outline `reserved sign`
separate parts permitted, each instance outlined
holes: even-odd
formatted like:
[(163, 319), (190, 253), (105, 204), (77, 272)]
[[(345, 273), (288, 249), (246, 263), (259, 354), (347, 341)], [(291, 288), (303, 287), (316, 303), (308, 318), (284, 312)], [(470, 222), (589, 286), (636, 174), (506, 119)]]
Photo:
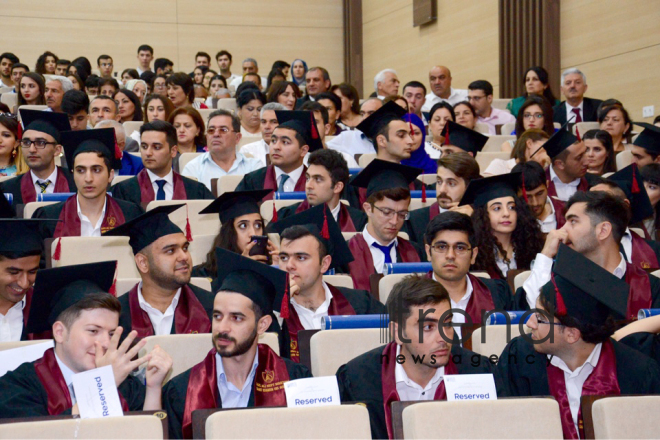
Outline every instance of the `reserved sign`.
[(494, 400), (497, 400), (497, 394), (493, 374), (462, 374), (460, 375), (450, 375), (444, 376), (444, 378), (448, 401)]
[(299, 379), (286, 382), (284, 386), (288, 407), (310, 407), (319, 406), (340, 405), (339, 389), (336, 376), (325, 376), (323, 377), (318, 377)]
[(123, 416), (123, 412), (117, 388), (114, 377), (112, 366), (109, 365), (77, 374), (73, 376), (73, 386), (81, 418), (98, 418)]

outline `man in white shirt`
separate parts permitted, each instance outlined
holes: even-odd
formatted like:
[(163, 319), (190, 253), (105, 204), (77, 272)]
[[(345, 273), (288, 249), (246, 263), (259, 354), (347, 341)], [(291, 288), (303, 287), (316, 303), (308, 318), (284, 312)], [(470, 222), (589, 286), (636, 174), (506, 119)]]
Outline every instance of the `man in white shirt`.
[(7, 52), (0, 55), (0, 87), (14, 87), (18, 85), (13, 82), (11, 75), (11, 70), (13, 65), (20, 62), (18, 57), (12, 53)]
[[(332, 140), (327, 143), (328, 148), (353, 155), (360, 154), (371, 154), (376, 153), (373, 143), (370, 140), (364, 133), (357, 129), (355, 130), (344, 130)], [(364, 120), (370, 116), (379, 109), (383, 105), (381, 100), (377, 98), (369, 98), (360, 105), (360, 114)]]
[(493, 87), (487, 80), (477, 80), (469, 84), (468, 89), (468, 100), (473, 106), (478, 117), (478, 121), (487, 124), (489, 128), (489, 134), (494, 135), (498, 134), (496, 130), (496, 126), (516, 122), (516, 119), (510, 112), (492, 107), (493, 95)]
[[(235, 91), (238, 87), (243, 81), (243, 76), (249, 73), (258, 75), (259, 68), (256, 59), (252, 58), (246, 58), (242, 64), (242, 72), (243, 72), (241, 76), (237, 76), (230, 82), (228, 82), (228, 86)], [(267, 78), (261, 77), (261, 86), (264, 91), (267, 87)]]
[(590, 185), (585, 177), (588, 167), (588, 160), (586, 154), (586, 145), (579, 139), (566, 130), (566, 127), (562, 127), (549, 138), (543, 146), (551, 160), (551, 164), (546, 171), (546, 177), (548, 181), (548, 192), (551, 197), (556, 197), (559, 201), (566, 202), (576, 191), (586, 191)]
[(398, 91), (400, 83), (395, 70), (391, 69), (384, 69), (376, 74), (374, 78), (374, 88), (378, 99), (383, 99), (383, 100), (389, 96), (398, 95)]
[(264, 162), (256, 158), (248, 158), (236, 152), (236, 147), (242, 136), (240, 132), (241, 127), (239, 120), (231, 111), (220, 109), (210, 113), (206, 131), (208, 152), (202, 154), (188, 163), (183, 170), (182, 175), (196, 178), (201, 183), (211, 190), (211, 179), (229, 175), (236, 175), (247, 174), (265, 166)]
[(51, 111), (56, 112), (62, 112), (61, 106), (64, 94), (68, 91), (73, 89), (73, 83), (66, 77), (54, 75), (48, 75), (45, 87), (44, 97), (46, 101), (46, 104)]
[(426, 88), (420, 81), (410, 81), (404, 85), (402, 93), (408, 104), (410, 113), (414, 113), (423, 121), (425, 126), (427, 126), (428, 122), (422, 112), (426, 98)]
[(240, 148), (239, 152), (244, 155), (249, 155), (254, 158), (261, 160), (262, 163), (266, 164), (270, 161), (268, 157), (273, 131), (279, 124), (275, 111), (285, 111), (286, 109), (281, 103), (272, 102), (264, 105), (261, 110), (260, 115), (262, 140), (244, 145)]
[(137, 70), (139, 75), (147, 71), (151, 71), (151, 62), (153, 59), (153, 49), (150, 45), (143, 44), (138, 47), (137, 54), (138, 65)]
[(223, 76), (226, 80), (227, 84), (229, 84), (237, 78), (241, 76), (231, 73), (231, 67), (233, 59), (232, 54), (226, 50), (220, 50), (216, 55), (216, 61), (218, 65), (219, 70), (219, 74)]
[(429, 73), (429, 80), (431, 89), (431, 93), (426, 95), (426, 101), (421, 110), (427, 112), (436, 104), (440, 102), (447, 102), (453, 106), (460, 102), (467, 100), (468, 95), (467, 90), (461, 89), (454, 89), (451, 87), (452, 79), (451, 74), (448, 68), (443, 66), (434, 66)]

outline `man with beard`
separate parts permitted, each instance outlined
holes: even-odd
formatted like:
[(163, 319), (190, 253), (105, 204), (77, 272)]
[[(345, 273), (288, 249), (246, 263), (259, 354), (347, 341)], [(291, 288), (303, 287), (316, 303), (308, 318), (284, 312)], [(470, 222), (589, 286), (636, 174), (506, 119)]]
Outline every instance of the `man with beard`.
[(212, 333), (213, 348), (202, 362), (169, 381), (163, 391), (163, 406), (168, 412), (169, 432), (170, 438), (192, 438), (192, 412), (197, 409), (220, 408), (236, 408), (268, 406), (286, 406), (286, 398), (283, 387), (285, 381), (312, 376), (307, 368), (301, 365), (280, 357), (266, 345), (258, 343), (258, 337), (267, 331), (272, 322), (273, 304), (281, 304), (288, 293), (286, 272), (216, 247), (217, 261), (223, 261), (218, 267), (217, 277), (213, 284), (216, 294), (213, 306)]
[(213, 297), (209, 292), (190, 284), (192, 265), (192, 258), (189, 249), (189, 240), (178, 226), (169, 219), (168, 214), (184, 206), (183, 204), (158, 207), (104, 234), (106, 236), (130, 236), (129, 243), (133, 251), (135, 262), (142, 281), (137, 284), (126, 294), (119, 298), (122, 308), (119, 322), (126, 334), (132, 330), (136, 330), (139, 338), (154, 335), (204, 333), (210, 332)]

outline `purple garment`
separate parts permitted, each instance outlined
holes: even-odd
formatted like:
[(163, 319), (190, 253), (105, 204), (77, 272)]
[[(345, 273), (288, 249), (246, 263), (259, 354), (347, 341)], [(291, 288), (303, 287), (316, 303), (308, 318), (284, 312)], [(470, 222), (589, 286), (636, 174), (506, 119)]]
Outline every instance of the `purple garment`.
[(425, 174), (437, 174), (437, 163), (434, 159), (430, 158), (425, 149), (425, 128), (422, 120), (416, 114), (408, 113), (402, 118), (405, 120), (417, 126), (421, 130), (422, 136), (422, 141), (420, 146), (417, 150), (412, 152), (411, 157), (402, 161), (401, 164), (409, 166), (423, 169)]

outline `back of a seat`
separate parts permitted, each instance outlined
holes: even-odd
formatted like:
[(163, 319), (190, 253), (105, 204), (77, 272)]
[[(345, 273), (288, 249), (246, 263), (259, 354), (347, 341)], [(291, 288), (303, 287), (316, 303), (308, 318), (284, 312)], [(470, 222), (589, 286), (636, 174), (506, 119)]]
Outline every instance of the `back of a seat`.
[(132, 175), (120, 175), (116, 174), (113, 179), (111, 183), (112, 187), (113, 186), (119, 183), (132, 178), (136, 176)]
[(134, 131), (138, 131), (139, 133), (140, 127), (145, 123), (142, 121), (127, 121), (122, 124), (123, 125), (126, 137), (129, 137)]
[(24, 219), (30, 219), (36, 210), (44, 206), (54, 204), (59, 202), (31, 202), (24, 205), (23, 216)]
[(161, 420), (153, 415), (137, 415), (120, 418), (72, 419), (45, 421), (38, 421), (0, 424), (0, 438), (10, 439), (70, 439), (74, 438), (85, 439), (163, 439), (163, 425)]
[(409, 207), (409, 211), (414, 211), (414, 210), (430, 206), (437, 201), (436, 200), (436, 199), (431, 197), (427, 197), (426, 202), (422, 202), (421, 198), (412, 198)]
[(505, 110), (507, 105), (512, 100), (509, 98), (502, 99), (498, 98), (494, 98), (492, 103), (492, 107), (502, 110)]
[(327, 283), (336, 287), (344, 287), (352, 289), (354, 288), (354, 284), (352, 279), (350, 275), (340, 274), (335, 275), (324, 275), (323, 280)]
[(411, 274), (390, 274), (385, 276), (379, 280), (379, 298), (381, 303), (386, 304), (390, 293), (394, 286), (404, 278)]
[(237, 108), (236, 99), (234, 98), (222, 98), (218, 100), (217, 107), (219, 109), (223, 109), (230, 110), (236, 112)]
[(188, 206), (187, 210), (183, 207), (173, 212), (169, 215), (170, 220), (185, 232), (186, 224), (186, 214), (188, 217), (193, 236), (217, 233), (220, 228), (220, 221), (217, 214), (198, 214), (212, 202), (212, 200), (187, 200), (183, 201), (179, 200), (159, 201), (154, 200), (147, 205), (147, 212), (158, 206), (178, 204), (185, 202)]
[(219, 178), (217, 182), (217, 196), (219, 196), (226, 192), (230, 192), (235, 191), (236, 188), (241, 181), (245, 175), (227, 175)]
[(216, 109), (200, 109), (196, 110), (200, 113), (200, 115), (202, 118), (205, 128), (208, 124), (208, 116)]
[(185, 167), (188, 163), (199, 156), (204, 153), (192, 152), (188, 152), (186, 153), (182, 153), (179, 158), (179, 169), (182, 174)]
[(218, 232), (212, 234), (198, 235), (194, 236), (192, 242), (190, 242), (189, 251), (191, 255), (194, 266), (204, 263), (206, 260), (207, 255), (213, 248), (213, 244)]
[(502, 144), (506, 141), (512, 140), (516, 140), (515, 136), (506, 134), (508, 135), (499, 135), (489, 136), (488, 140), (483, 148), (481, 152), (478, 153), (476, 157), (478, 158), (481, 154), (489, 152), (501, 152), (501, 148)]
[[(562, 439), (563, 435), (558, 403), (554, 399), (546, 398), (526, 398), (522, 399), (487, 400), (466, 402), (454, 401), (425, 402), (411, 405), (403, 409), (402, 415), (404, 439), (450, 439), (463, 438), (496, 439)], [(442, 413), (442, 428), (438, 427), (438, 417)]]
[(0, 102), (1, 102), (7, 105), (11, 113), (18, 102), (18, 94), (16, 93), (11, 93), (3, 92), (0, 96)]
[(284, 207), (292, 205), (297, 203), (302, 202), (303, 199), (287, 199), (285, 200), (267, 200), (263, 202), (260, 208), (261, 216), (268, 222), (272, 221), (273, 215), (273, 206), (275, 206), (275, 210), (278, 210)]
[(485, 123), (479, 122), (478, 121), (475, 125), (475, 131), (476, 131), (483, 134), (488, 135), (490, 131), (489, 129), (489, 125)]
[(65, 237), (55, 240), (51, 247), (51, 257), (57, 248), (57, 241), (61, 239), (61, 255), (59, 260), (52, 259), (52, 267), (57, 267), (80, 264), (117, 260), (118, 262), (117, 278), (139, 278), (139, 273), (136, 268), (132, 250), (128, 243), (129, 237), (116, 236), (118, 237), (109, 236), (105, 237)]
[(8, 350), (16, 348), (21, 348), (30, 345), (46, 342), (45, 340), (29, 340), (25, 341), (6, 341), (0, 342), (0, 351)]
[(383, 329), (376, 328), (374, 329), (357, 329), (335, 330), (325, 330), (318, 332), (311, 337), (310, 344), (310, 350), (312, 373), (315, 377), (323, 376), (334, 375), (339, 367), (356, 357), (366, 352), (389, 342), (386, 338)]
[(498, 159), (506, 160), (510, 159), (510, 152), (485, 152), (481, 151), (483, 152), (478, 153), (475, 159), (479, 165), (479, 170), (485, 170), (490, 164), (493, 160)]
[(237, 152), (242, 147), (245, 145), (263, 140), (261, 135), (246, 135), (248, 136), (243, 136), (240, 140), (237, 145)]
[(273, 408), (263, 407), (239, 411), (220, 411), (209, 416), (206, 422), (206, 439), (253, 439), (257, 438), (280, 439), (371, 439), (371, 433), (368, 410), (364, 407), (359, 405), (341, 405), (337, 406), (329, 406), (294, 408)]
[(576, 135), (576, 130), (579, 130), (580, 136), (581, 138), (587, 131), (600, 128), (600, 124), (596, 121), (582, 121), (584, 122), (579, 122), (573, 125), (572, 130), (573, 135)]
[(592, 414), (595, 439), (615, 439), (624, 438), (647, 439), (658, 438), (660, 430), (657, 415), (657, 410), (660, 406), (660, 396), (656, 395), (648, 396), (633, 396), (607, 397), (594, 401), (592, 408)]
[[(520, 335), (521, 333), (519, 324), (511, 324), (510, 326), (504, 325), (485, 325), (474, 331), (472, 335), (472, 351), (487, 357), (495, 354), (499, 357), (510, 340)], [(531, 331), (522, 324), (523, 331), (527, 332)], [(510, 336), (507, 338), (507, 328), (509, 328)], [(484, 335), (482, 343), (482, 334)]]
[(514, 284), (515, 290), (516, 290), (521, 287), (531, 274), (531, 270), (527, 270), (520, 273), (515, 276), (514, 280)]
[(617, 170), (620, 170), (628, 166), (632, 163), (632, 152), (629, 150), (624, 150), (616, 155), (616, 164)]
[(367, 153), (361, 155), (358, 161), (360, 168), (365, 168), (375, 159), (377, 155), (374, 153)]

